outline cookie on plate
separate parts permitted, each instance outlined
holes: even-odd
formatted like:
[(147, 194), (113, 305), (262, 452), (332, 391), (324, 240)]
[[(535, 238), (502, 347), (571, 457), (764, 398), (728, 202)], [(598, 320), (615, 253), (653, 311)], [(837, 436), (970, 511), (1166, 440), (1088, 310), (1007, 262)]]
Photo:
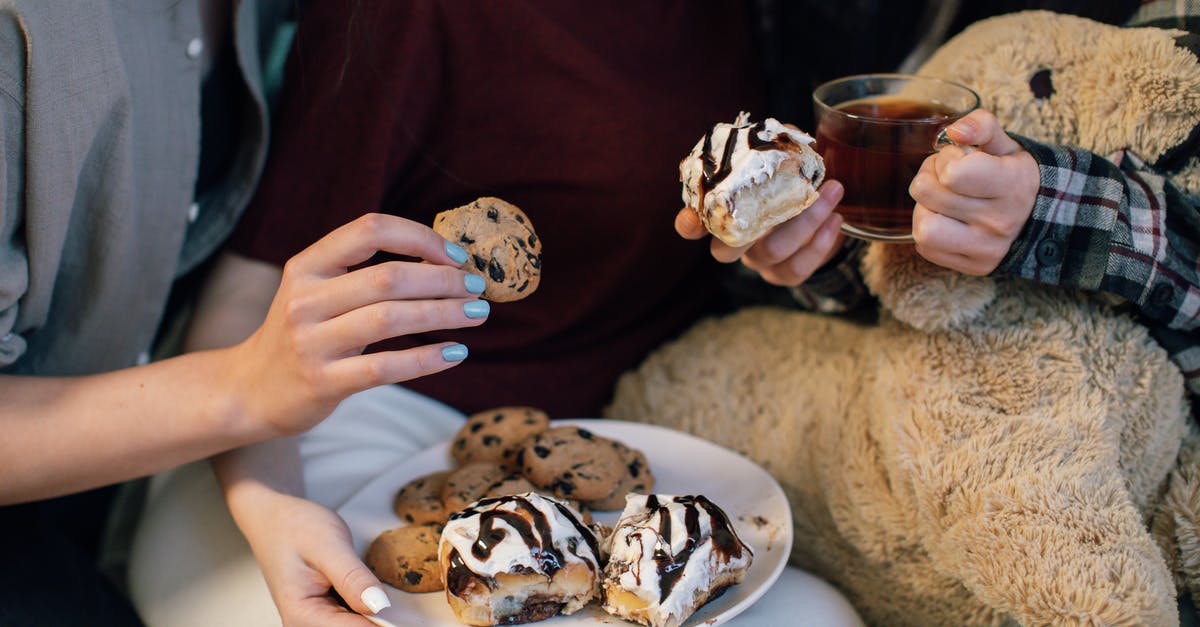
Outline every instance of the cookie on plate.
[(486, 410), (471, 415), (452, 440), (451, 454), (459, 464), (486, 461), (500, 463), (510, 470), (517, 470), (514, 460), (516, 452), (528, 438), (548, 428), (550, 419), (544, 411), (531, 407), (510, 406)]
[(533, 484), (562, 498), (586, 501), (608, 497), (616, 488), (625, 474), (623, 461), (609, 440), (599, 437), (585, 429), (573, 426), (551, 427), (530, 438), (516, 456), (523, 473)]
[(386, 530), (374, 539), (367, 549), (364, 559), (365, 564), (382, 581), (406, 592), (431, 592), (443, 589), (442, 578), (438, 557), (438, 545), (442, 530), (442, 524), (432, 523), (400, 527)]
[(441, 492), (451, 471), (436, 472), (413, 479), (402, 487), (393, 498), (393, 510), (399, 518), (410, 524), (445, 523), (449, 515), (442, 501)]
[(537, 488), (530, 481), (520, 474), (514, 472), (507, 475), (488, 486), (485, 491), (482, 498), (490, 498), (507, 496), (537, 491)]
[(492, 486), (506, 477), (509, 473), (505, 472), (498, 464), (491, 462), (474, 462), (460, 467), (451, 471), (441, 491), (441, 500), (447, 511), (452, 514), (463, 509), (475, 501), (484, 497)]
[(626, 495), (632, 492), (643, 494), (651, 493), (655, 485), (655, 479), (645, 455), (640, 451), (632, 448), (619, 441), (613, 440), (608, 440), (621, 457), (623, 464), (623, 476), (614, 491), (605, 498), (588, 501), (587, 505), (591, 508), (597, 510), (622, 510), (625, 506)]
[(481, 297), (498, 302), (513, 301), (527, 297), (537, 289), (540, 279), (541, 257), (541, 243), (528, 217), (517, 207), (498, 198), (484, 197), (466, 205), (436, 214), (432, 228), (444, 238), (461, 246), (471, 255), (466, 267), (476, 270), (485, 277), (487, 284)]

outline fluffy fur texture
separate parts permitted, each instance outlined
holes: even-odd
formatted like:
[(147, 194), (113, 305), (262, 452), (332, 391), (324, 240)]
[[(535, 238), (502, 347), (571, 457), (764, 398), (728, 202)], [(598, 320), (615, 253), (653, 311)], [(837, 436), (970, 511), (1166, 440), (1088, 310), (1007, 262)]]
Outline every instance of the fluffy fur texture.
[[(1053, 624), (1177, 624), (1176, 587), (1200, 591), (1200, 442), (1190, 424), (1182, 377), (1144, 327), (1087, 296), (1013, 280), (966, 277), (927, 264), (908, 247), (874, 244), (863, 264), (868, 285), (882, 305), (881, 320), (871, 327), (808, 313), (762, 308), (702, 322), (621, 380), (609, 417), (655, 422), (701, 435), (746, 454), (779, 479), (791, 501), (795, 522), (794, 563), (837, 584), (869, 622), (880, 625)], [(1045, 140), (1082, 145), (1100, 153), (1130, 145), (1151, 162), (1199, 123), (1200, 64), (1165, 31), (1120, 29), (1070, 17), (1032, 11), (981, 22), (945, 46), (922, 71), (972, 84), (1009, 129)], [(1035, 99), (1027, 79), (1050, 67), (1059, 99)], [(1195, 161), (1173, 177), (1185, 188), (1200, 167)], [(1115, 92), (1107, 100), (1085, 90), (1089, 82)], [(1128, 90), (1152, 90), (1152, 101), (1129, 94)]]

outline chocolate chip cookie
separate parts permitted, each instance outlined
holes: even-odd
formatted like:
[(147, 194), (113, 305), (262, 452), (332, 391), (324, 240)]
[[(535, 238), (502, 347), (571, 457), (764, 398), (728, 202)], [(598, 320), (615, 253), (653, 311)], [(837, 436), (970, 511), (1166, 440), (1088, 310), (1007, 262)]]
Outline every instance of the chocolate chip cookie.
[(528, 438), (546, 429), (549, 425), (549, 419), (546, 413), (533, 407), (499, 407), (471, 415), (452, 440), (451, 455), (461, 464), (483, 461), (500, 463), (510, 470), (518, 470), (514, 462), (516, 452)]
[(440, 524), (433, 523), (394, 528), (383, 532), (368, 547), (363, 561), (381, 581), (408, 592), (431, 592), (441, 590), (443, 587), (437, 552), (442, 528)]
[(541, 257), (541, 244), (528, 217), (519, 208), (498, 198), (484, 197), (466, 205), (436, 214), (432, 228), (449, 241), (459, 244), (471, 255), (465, 267), (477, 271), (485, 277), (487, 284), (481, 297), (498, 302), (513, 301), (527, 297), (537, 289), (540, 279)]
[(623, 460), (610, 441), (599, 437), (585, 429), (572, 426), (550, 428), (530, 438), (516, 456), (522, 467), (522, 473), (535, 485), (563, 498), (587, 501), (608, 497), (616, 488), (625, 474)]
[(460, 467), (451, 471), (441, 492), (441, 499), (444, 506), (450, 514), (460, 511), (473, 502), (484, 497), (492, 486), (506, 477), (509, 473), (505, 472), (498, 464), (491, 462), (474, 462)]
[(625, 496), (632, 492), (643, 494), (651, 493), (655, 484), (655, 480), (645, 456), (641, 451), (631, 448), (623, 443), (615, 440), (607, 440), (622, 459), (623, 466), (623, 475), (613, 492), (605, 498), (588, 501), (586, 505), (597, 510), (622, 510), (625, 506)]
[(393, 501), (393, 510), (399, 518), (410, 524), (445, 523), (449, 514), (442, 502), (441, 492), (451, 471), (440, 471), (416, 478), (403, 486), (395, 495)]

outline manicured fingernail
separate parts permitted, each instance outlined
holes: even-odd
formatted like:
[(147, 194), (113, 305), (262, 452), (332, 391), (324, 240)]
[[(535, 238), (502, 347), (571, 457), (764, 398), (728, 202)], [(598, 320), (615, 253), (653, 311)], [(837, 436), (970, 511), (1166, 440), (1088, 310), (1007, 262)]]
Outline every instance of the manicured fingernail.
[(448, 256), (453, 260), (461, 264), (466, 262), (468, 258), (468, 252), (460, 246), (447, 240), (445, 244), (445, 250)]
[(965, 118), (957, 121), (950, 126), (950, 129), (960, 136), (973, 137), (975, 133), (975, 125), (973, 121)]
[(362, 602), (369, 608), (373, 615), (392, 605), (385, 591), (380, 586), (371, 586), (362, 592), (361, 597)]
[(466, 358), (468, 354), (468, 350), (466, 346), (461, 344), (455, 344), (443, 348), (441, 352), (444, 359), (449, 362), (460, 361)]
[(485, 280), (482, 276), (473, 274), (467, 274), (465, 277), (465, 286), (468, 292), (475, 294), (480, 294), (485, 290), (486, 286)]
[(474, 319), (486, 317), (490, 311), (490, 306), (488, 302), (483, 300), (476, 300), (464, 303), (463, 309), (466, 316)]

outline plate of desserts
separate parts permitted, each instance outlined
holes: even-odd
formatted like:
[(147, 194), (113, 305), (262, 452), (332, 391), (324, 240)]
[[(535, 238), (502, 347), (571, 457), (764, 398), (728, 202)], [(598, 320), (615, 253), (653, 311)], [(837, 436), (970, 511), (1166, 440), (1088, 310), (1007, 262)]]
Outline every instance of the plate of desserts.
[(472, 415), (453, 439), (423, 451), (373, 479), (337, 510), (351, 529), (356, 549), (384, 584), (392, 605), (370, 619), (387, 627), (417, 625), (442, 626), (538, 623), (553, 627), (640, 624), (652, 627), (716, 625), (735, 617), (763, 595), (784, 569), (792, 544), (791, 513), (782, 489), (767, 472), (741, 455), (698, 437), (654, 425), (605, 419), (550, 420), (536, 408), (505, 407)]

